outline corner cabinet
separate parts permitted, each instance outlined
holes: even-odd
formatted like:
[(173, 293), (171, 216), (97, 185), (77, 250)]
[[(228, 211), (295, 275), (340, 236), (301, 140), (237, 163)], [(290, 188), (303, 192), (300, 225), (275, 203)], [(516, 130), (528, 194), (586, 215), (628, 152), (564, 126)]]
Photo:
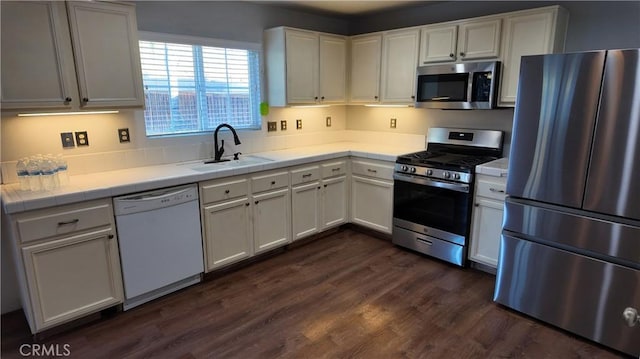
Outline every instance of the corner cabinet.
[(501, 27), (501, 18), (493, 19), (473, 21), (467, 21), (459, 23), (426, 26), (421, 29), (420, 54), (419, 61), (420, 65), (427, 65), (432, 63), (451, 62), (482, 59), (498, 58), (500, 51)]
[(270, 106), (283, 106), (301, 104), (323, 104), (342, 103), (346, 102), (347, 38), (340, 36), (282, 27), (265, 30), (264, 34), (267, 88)]
[(416, 83), (416, 71), (418, 58), (419, 40), (419, 30), (415, 29), (408, 30), (400, 30), (383, 33), (382, 58), (381, 87), (381, 101), (384, 103), (392, 103), (413, 104), (415, 100)]
[(504, 19), (504, 30), (502, 44), (502, 70), (499, 101), (499, 106), (515, 106), (519, 76), (521, 56), (556, 53), (563, 51), (568, 19), (567, 11), (559, 6), (552, 6), (537, 9), (521, 11), (507, 14)]
[(351, 222), (372, 229), (388, 234), (392, 234), (393, 196), (393, 163), (388, 163), (381, 161), (358, 159), (351, 160), (351, 169), (352, 173), (351, 182)]
[(478, 174), (476, 180), (476, 184), (474, 202), (474, 206), (472, 214), (472, 227), (470, 243), (469, 259), (473, 261), (493, 268), (497, 267), (502, 226), (505, 196), (506, 182), (506, 177), (496, 177)]
[(123, 290), (118, 246), (114, 221), (114, 217), (110, 199), (106, 199), (21, 213), (2, 219), (10, 225), (11, 240), (16, 261), (18, 278), (20, 279), (22, 303), (32, 333), (40, 332), (48, 328), (74, 320), (121, 303), (123, 299)]
[(39, 1), (33, 2), (17, 2), (3, 1), (1, 5), (2, 23), (2, 110), (55, 109), (132, 108), (143, 108), (144, 98), (137, 37), (137, 25), (134, 5), (124, 3)]

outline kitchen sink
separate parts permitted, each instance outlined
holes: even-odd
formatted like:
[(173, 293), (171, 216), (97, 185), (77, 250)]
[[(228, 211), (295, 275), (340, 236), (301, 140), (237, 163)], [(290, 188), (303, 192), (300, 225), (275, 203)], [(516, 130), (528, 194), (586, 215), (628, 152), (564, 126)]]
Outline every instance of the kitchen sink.
[(194, 165), (191, 169), (196, 171), (203, 172), (211, 171), (223, 168), (232, 168), (245, 166), (256, 165), (273, 161), (273, 160), (268, 158), (257, 156), (249, 155), (245, 155), (247, 156), (242, 156), (237, 160), (230, 159), (226, 158), (216, 162), (212, 159), (208, 159), (204, 161)]

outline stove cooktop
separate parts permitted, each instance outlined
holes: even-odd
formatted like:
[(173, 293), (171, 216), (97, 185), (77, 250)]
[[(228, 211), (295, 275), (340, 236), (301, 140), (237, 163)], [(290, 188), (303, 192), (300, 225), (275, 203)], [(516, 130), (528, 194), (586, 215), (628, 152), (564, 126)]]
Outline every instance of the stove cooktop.
[(491, 156), (480, 156), (465, 154), (460, 154), (440, 152), (422, 151), (418, 152), (402, 155), (397, 158), (396, 163), (418, 166), (427, 166), (439, 168), (456, 168), (460, 170), (473, 170), (475, 166), (498, 158)]

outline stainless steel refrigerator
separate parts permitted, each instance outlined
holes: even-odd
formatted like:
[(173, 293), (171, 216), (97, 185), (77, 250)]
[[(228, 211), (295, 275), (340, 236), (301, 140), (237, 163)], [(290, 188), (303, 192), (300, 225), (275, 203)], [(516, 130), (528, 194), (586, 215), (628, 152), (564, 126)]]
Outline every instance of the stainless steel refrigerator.
[(640, 190), (640, 50), (634, 49), (522, 57), (522, 61), (510, 156), (506, 203), (494, 300), (499, 303), (630, 355), (640, 358)]

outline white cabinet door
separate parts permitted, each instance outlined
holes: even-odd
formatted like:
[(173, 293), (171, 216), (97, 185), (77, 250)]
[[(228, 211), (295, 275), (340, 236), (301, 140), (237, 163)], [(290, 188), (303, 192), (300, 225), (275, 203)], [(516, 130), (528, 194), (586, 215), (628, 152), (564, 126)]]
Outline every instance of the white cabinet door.
[(470, 242), (470, 251), (469, 258), (480, 263), (496, 268), (498, 260), (501, 231), (502, 227), (503, 207), (503, 202), (479, 197), (476, 201), (475, 207), (473, 212), (472, 231)]
[(50, 327), (114, 305), (122, 302), (123, 294), (117, 241), (111, 229), (101, 229), (44, 243), (23, 247), (22, 252), (29, 294), (34, 315), (36, 332)]
[(367, 227), (386, 233), (391, 234), (392, 230), (393, 194), (393, 182), (356, 176), (352, 176), (351, 189), (351, 200), (352, 222)]
[(204, 241), (206, 265), (206, 270), (209, 271), (253, 256), (253, 235), (250, 220), (250, 205), (248, 197), (243, 197), (235, 200), (223, 202), (216, 204), (205, 206), (202, 213), (204, 232)]
[(1, 10), (1, 39), (0, 43), (2, 56), (1, 67), (1, 85), (2, 109), (39, 108), (69, 108), (72, 101), (78, 101), (75, 76), (73, 70), (73, 58), (64, 2), (34, 2), (30, 1), (14, 2), (0, 2)]
[(133, 5), (83, 1), (67, 3), (77, 75), (82, 107), (89, 108), (114, 106), (125, 107), (144, 107), (144, 99), (139, 51), (137, 36), (137, 27), (135, 9)]
[(382, 78), (381, 84), (382, 92), (382, 102), (391, 103), (405, 103), (409, 104), (414, 102), (416, 89), (415, 87), (419, 40), (419, 30), (413, 29), (385, 33), (383, 39)]
[(501, 19), (493, 19), (495, 20), (465, 22), (460, 25), (460, 31), (458, 43), (458, 55), (460, 60), (469, 60), (495, 58), (499, 57), (500, 49), (501, 25)]
[(253, 223), (254, 243), (255, 253), (258, 254), (290, 243), (290, 220), (291, 216), (290, 205), (290, 193), (288, 187), (280, 190), (271, 192), (264, 193), (252, 196), (253, 204)]
[(320, 202), (320, 182), (313, 182), (303, 185), (292, 187), (292, 225), (293, 231), (292, 236), (294, 241), (319, 232), (320, 228), (319, 216)]
[(346, 99), (346, 69), (347, 43), (344, 37), (324, 35), (319, 35), (319, 94), (321, 103), (343, 103)]
[(319, 59), (318, 36), (316, 33), (287, 29), (285, 33), (286, 51), (286, 82), (287, 102), (292, 104), (299, 103), (315, 103), (318, 99), (318, 77)]
[(322, 228), (324, 229), (340, 225), (347, 222), (347, 198), (347, 185), (346, 176), (342, 176), (338, 177), (325, 179), (322, 182)]
[[(504, 22), (503, 51), (503, 57), (499, 104), (503, 106), (514, 106), (516, 98), (521, 57), (527, 55), (548, 54), (563, 47), (565, 27), (556, 30), (558, 12), (558, 8), (547, 9), (525, 12), (515, 15), (507, 16)], [(556, 36), (556, 31), (560, 31), (563, 36)]]
[(366, 36), (355, 37), (351, 39), (350, 94), (350, 103), (372, 103), (379, 102), (379, 96), (381, 65), (382, 35), (370, 35)]
[(419, 63), (423, 65), (431, 63), (442, 62), (452, 62), (456, 60), (457, 46), (457, 41), (458, 25), (436, 25), (434, 26), (427, 26), (421, 29), (420, 52), (420, 58)]

